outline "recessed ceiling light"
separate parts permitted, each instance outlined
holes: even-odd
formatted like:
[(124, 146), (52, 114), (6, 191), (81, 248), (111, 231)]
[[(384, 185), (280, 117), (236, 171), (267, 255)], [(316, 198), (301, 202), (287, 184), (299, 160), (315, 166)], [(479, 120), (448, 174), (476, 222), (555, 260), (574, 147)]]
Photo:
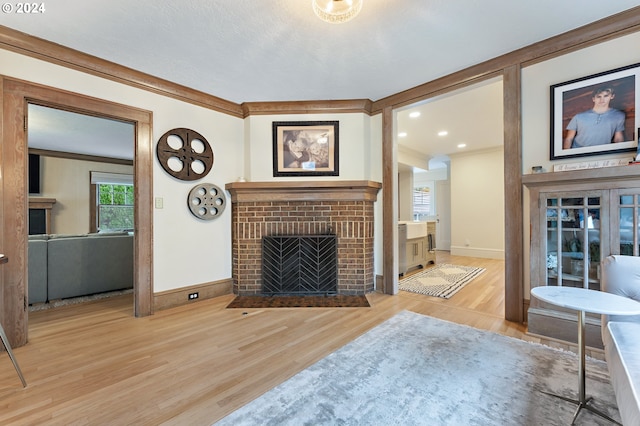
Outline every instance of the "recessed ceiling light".
[(444, 136), (448, 135), (448, 131), (445, 130), (443, 131), (438, 132), (438, 136)]
[(398, 132), (398, 137), (401, 137), (402, 138), (407, 136), (407, 133), (405, 132), (400, 132), (399, 134)]
[(465, 148), (466, 146), (466, 144), (465, 143), (461, 143), (456, 146), (459, 148)]
[(418, 111), (413, 111), (415, 112), (411, 112), (409, 115), (410, 118), (416, 118), (420, 116), (422, 114)]

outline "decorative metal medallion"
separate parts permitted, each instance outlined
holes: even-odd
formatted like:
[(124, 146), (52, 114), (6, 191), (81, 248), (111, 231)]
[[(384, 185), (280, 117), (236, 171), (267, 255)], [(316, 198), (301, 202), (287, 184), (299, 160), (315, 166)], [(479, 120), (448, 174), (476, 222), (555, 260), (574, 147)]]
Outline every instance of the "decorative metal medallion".
[(195, 186), (190, 192), (188, 199), (189, 210), (198, 218), (204, 220), (211, 220), (220, 216), (224, 210), (226, 203), (226, 198), (224, 192), (214, 184), (206, 183)]
[(213, 150), (205, 138), (197, 132), (186, 128), (176, 128), (165, 133), (159, 140), (157, 146), (157, 157), (164, 170), (172, 176), (182, 180), (189, 181), (196, 180), (207, 175), (213, 165), (214, 159)]

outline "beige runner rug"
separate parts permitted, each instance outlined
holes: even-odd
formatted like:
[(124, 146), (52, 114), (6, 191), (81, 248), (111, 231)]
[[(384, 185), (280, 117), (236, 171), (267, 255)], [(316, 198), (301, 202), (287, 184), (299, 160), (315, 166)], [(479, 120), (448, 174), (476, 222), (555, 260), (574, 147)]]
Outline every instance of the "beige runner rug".
[(440, 264), (404, 278), (399, 283), (399, 289), (402, 290), (426, 295), (448, 299), (479, 275), (486, 270), (484, 268), (464, 266), (448, 264)]

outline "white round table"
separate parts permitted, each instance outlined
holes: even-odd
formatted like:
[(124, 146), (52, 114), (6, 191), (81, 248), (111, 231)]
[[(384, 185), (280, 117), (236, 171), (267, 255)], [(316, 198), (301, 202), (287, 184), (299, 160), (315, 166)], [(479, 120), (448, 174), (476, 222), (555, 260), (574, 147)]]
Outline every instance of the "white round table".
[(574, 423), (581, 409), (585, 408), (592, 412), (617, 424), (619, 423), (590, 405), (588, 405), (592, 398), (586, 398), (585, 385), (585, 312), (610, 315), (640, 315), (640, 303), (629, 298), (605, 292), (582, 288), (555, 286), (542, 286), (531, 289), (531, 295), (542, 301), (562, 307), (578, 311), (578, 322), (579, 392), (578, 400), (571, 399), (559, 395), (549, 394), (578, 405), (571, 424)]

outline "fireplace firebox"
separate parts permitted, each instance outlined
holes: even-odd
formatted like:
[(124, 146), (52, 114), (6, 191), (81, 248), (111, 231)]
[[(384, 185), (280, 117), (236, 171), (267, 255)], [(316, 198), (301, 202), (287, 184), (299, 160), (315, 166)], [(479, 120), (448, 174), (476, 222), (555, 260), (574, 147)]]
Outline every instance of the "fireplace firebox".
[(301, 236), (264, 236), (262, 243), (262, 292), (266, 295), (332, 295), (337, 293), (337, 243), (335, 235), (303, 235)]

